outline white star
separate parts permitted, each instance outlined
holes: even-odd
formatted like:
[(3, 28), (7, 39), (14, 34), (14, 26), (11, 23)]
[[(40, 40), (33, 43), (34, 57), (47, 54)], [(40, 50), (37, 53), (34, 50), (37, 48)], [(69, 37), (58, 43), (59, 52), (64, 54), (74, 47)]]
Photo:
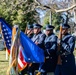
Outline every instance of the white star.
[(28, 60), (31, 60), (29, 57)]
[(8, 35), (6, 38), (8, 39)]
[(6, 29), (3, 30), (6, 31)]
[(7, 35), (7, 33), (4, 34)]
[(7, 42), (10, 42), (8, 39)]
[(11, 46), (11, 44), (8, 45)]
[(5, 25), (2, 26), (5, 27)]

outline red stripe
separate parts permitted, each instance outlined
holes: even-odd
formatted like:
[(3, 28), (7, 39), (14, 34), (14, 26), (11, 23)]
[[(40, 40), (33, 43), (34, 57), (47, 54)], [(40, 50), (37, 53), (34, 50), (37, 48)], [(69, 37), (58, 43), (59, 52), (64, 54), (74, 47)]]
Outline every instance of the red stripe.
[(18, 62), (18, 67), (20, 71), (24, 69), (25, 67), (26, 69), (27, 64), (26, 62), (22, 68)]
[(23, 55), (22, 54), (22, 50), (20, 48), (19, 54), (19, 58), (24, 66), (22, 68), (19, 63), (18, 65), (20, 71), (24, 69), (27, 65), (28, 64), (24, 59)]
[(18, 64), (18, 67), (21, 72), (22, 68), (20, 65), (20, 64)]
[(7, 50), (8, 54), (10, 54), (10, 50)]

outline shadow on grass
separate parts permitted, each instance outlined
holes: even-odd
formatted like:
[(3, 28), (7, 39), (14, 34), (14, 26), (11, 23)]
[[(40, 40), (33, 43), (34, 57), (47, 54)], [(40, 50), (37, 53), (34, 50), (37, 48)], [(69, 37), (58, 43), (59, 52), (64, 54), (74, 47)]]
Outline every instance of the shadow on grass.
[(0, 60), (0, 62), (8, 62), (8, 60)]

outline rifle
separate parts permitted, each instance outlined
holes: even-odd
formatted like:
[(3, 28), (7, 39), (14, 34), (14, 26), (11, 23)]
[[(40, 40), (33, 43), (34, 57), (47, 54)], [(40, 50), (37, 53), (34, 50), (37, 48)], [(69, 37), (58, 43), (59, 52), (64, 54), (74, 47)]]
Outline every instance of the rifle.
[[(58, 45), (58, 51), (59, 53), (61, 49), (61, 45), (62, 37), (62, 26), (60, 26), (60, 32), (58, 37), (60, 41), (60, 43)], [(62, 65), (61, 59), (60, 55), (58, 55), (58, 59), (57, 63), (58, 65)]]
[(25, 29), (25, 34), (27, 34), (27, 28), (28, 30), (27, 25)]
[(26, 35), (30, 35), (32, 32), (31, 31), (33, 30), (30, 30), (27, 34), (28, 28), (26, 25), (25, 33)]
[[(60, 26), (60, 30), (59, 37), (58, 37), (60, 41), (60, 43), (58, 45), (58, 50), (60, 53), (61, 48), (62, 36), (62, 26)], [(69, 24), (68, 23), (69, 19), (68, 15), (69, 13), (68, 11), (66, 16), (65, 14), (66, 20), (64, 18), (62, 19), (63, 23)], [(62, 64), (60, 55), (58, 56), (58, 60), (57, 64), (61, 65)]]

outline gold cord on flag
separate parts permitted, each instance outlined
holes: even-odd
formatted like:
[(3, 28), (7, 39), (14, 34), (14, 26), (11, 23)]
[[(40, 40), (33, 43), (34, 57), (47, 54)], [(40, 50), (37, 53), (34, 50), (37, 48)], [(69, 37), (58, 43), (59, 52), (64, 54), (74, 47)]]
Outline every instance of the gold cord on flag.
[(40, 72), (39, 72), (35, 75), (40, 75), (42, 73)]

